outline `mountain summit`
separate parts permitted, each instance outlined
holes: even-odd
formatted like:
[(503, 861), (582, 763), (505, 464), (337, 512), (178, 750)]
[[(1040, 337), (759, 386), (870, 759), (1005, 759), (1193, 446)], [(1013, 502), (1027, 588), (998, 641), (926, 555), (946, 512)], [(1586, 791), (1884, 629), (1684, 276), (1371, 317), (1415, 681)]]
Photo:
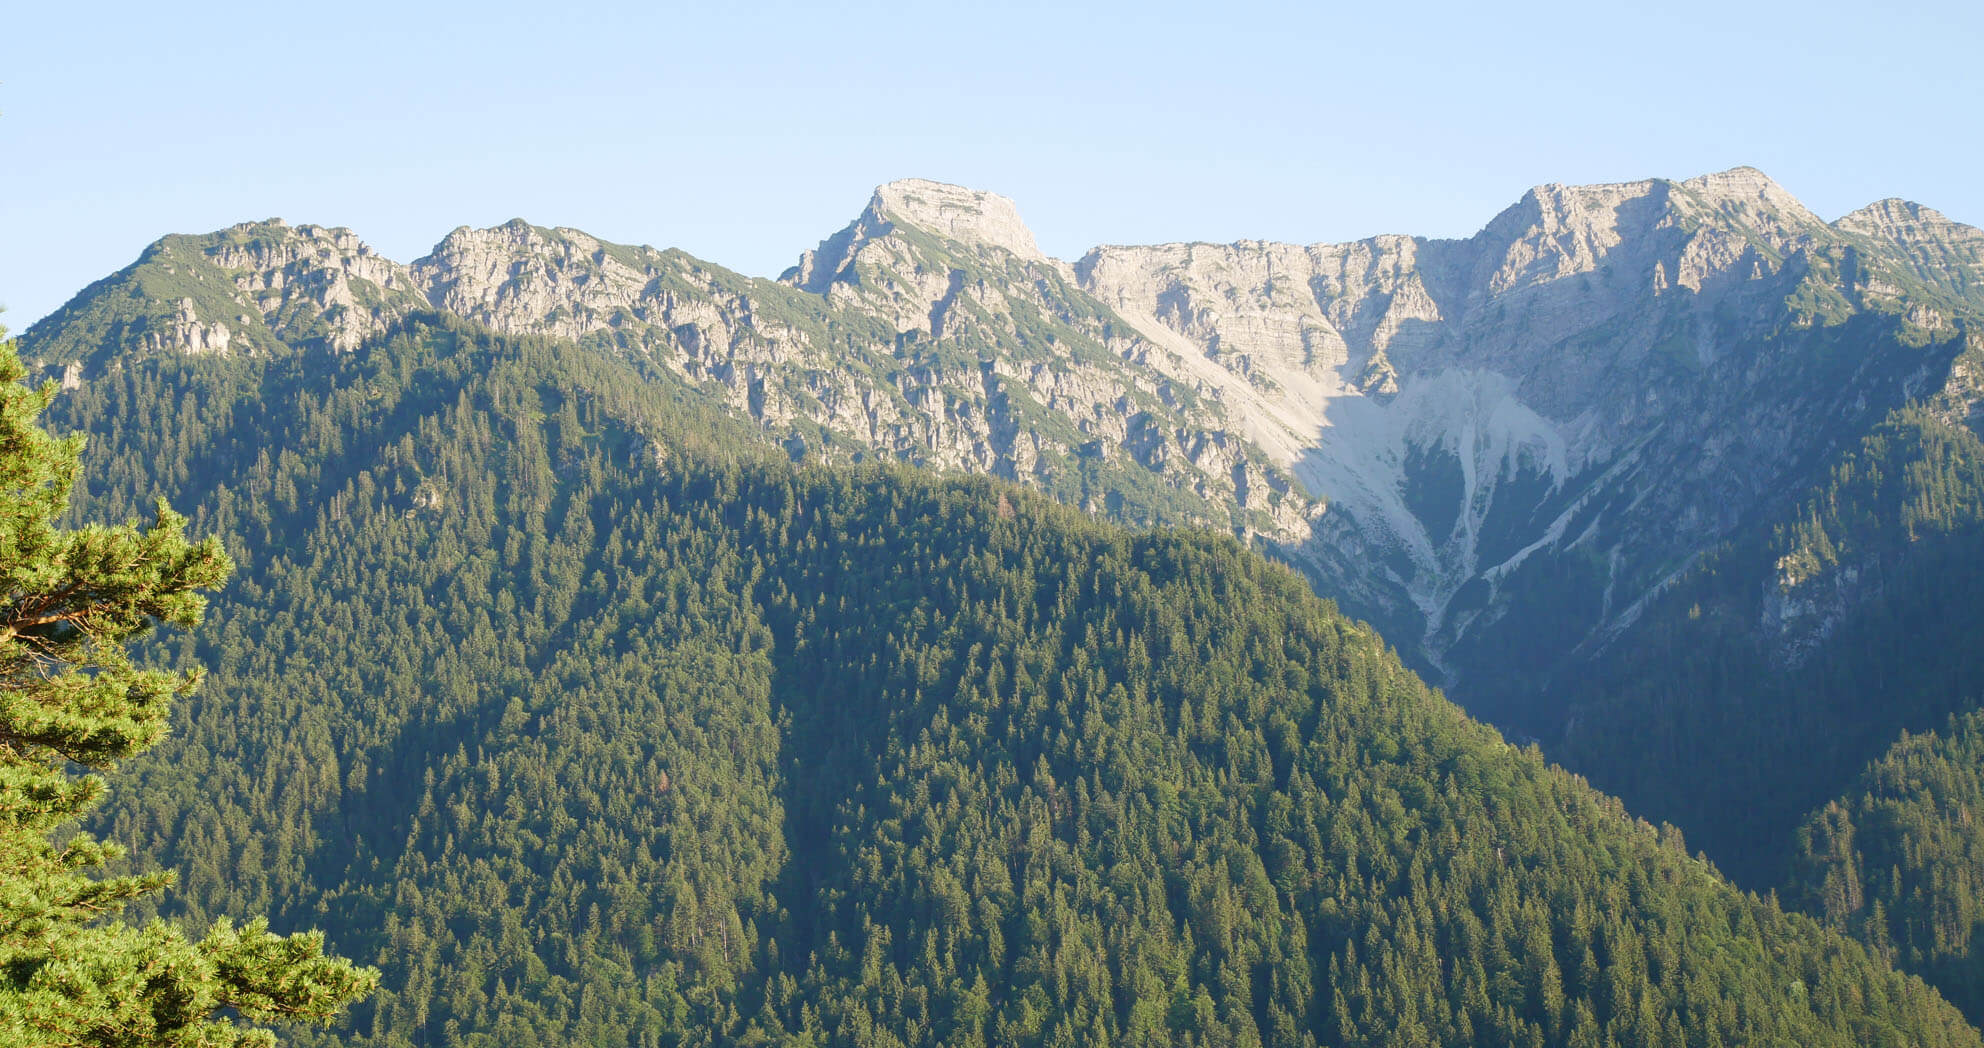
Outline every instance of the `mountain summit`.
[(1002, 248), (1025, 260), (1043, 258), (1013, 202), (1004, 196), (921, 179), (907, 179), (890, 182), (877, 189), (867, 212), (891, 221), (914, 226), (949, 239), (979, 246)]
[(798, 264), (781, 275), (781, 280), (817, 294), (825, 293), (833, 280), (850, 276), (852, 261), (868, 241), (889, 235), (898, 223), (970, 247), (1000, 249), (1026, 261), (1043, 258), (1012, 201), (1004, 196), (921, 179), (904, 179), (878, 186), (866, 208), (846, 227), (802, 256)]

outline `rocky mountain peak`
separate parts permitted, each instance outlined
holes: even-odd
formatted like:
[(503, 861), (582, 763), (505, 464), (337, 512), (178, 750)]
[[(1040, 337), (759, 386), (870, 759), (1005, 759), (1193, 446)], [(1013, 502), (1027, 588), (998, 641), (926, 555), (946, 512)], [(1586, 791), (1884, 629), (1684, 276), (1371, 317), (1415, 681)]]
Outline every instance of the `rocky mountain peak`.
[(1492, 220), (1475, 239), (1517, 239), (1538, 233), (1553, 236), (1566, 232), (1594, 240), (1615, 242), (1658, 225), (1682, 213), (1718, 226), (1767, 227), (1787, 232), (1808, 230), (1825, 224), (1792, 195), (1758, 169), (1744, 166), (1678, 181), (1659, 179), (1583, 185), (1546, 184), (1533, 187), (1516, 203)]
[(380, 331), (417, 302), (417, 292), (405, 266), (378, 254), (347, 227), (290, 226), (278, 219), (235, 226), (214, 236), (204, 251), (210, 262), (230, 274), (241, 295), (253, 303), (278, 339), (303, 338), (305, 330), (320, 329), (318, 336), (340, 351), (354, 350), (364, 339)]
[(412, 263), (416, 269), (438, 265), (448, 260), (486, 250), (534, 254), (557, 241), (552, 231), (537, 227), (522, 218), (514, 218), (501, 224), (484, 228), (461, 226), (449, 232), (435, 246), (429, 255)]
[(1507, 209), (1483, 229), (1486, 234), (1499, 226), (1518, 221), (1545, 229), (1576, 228), (1598, 222), (1611, 224), (1620, 205), (1652, 197), (1658, 198), (1661, 185), (1657, 180), (1577, 185), (1549, 183), (1531, 187), (1517, 203)]
[(1974, 239), (1984, 235), (1984, 231), (1954, 221), (1936, 210), (1902, 198), (1887, 198), (1870, 204), (1839, 219), (1833, 225), (1838, 231), (1875, 237), (1905, 244), (1920, 239)]
[[(1952, 295), (1974, 309), (1984, 305), (1984, 230), (1957, 222), (1928, 207), (1897, 197), (1875, 202), (1843, 217), (1832, 225), (1837, 232), (1873, 241), (1874, 254), (1897, 260), (1914, 279)], [(1884, 288), (1878, 277), (1867, 289), (1892, 295), (1900, 294), (1902, 289), (1890, 280)]]
[(1666, 217), (1669, 205), (1666, 185), (1649, 179), (1637, 182), (1588, 185), (1547, 184), (1531, 188), (1521, 199), (1494, 218), (1470, 242), (1477, 254), (1478, 274), (1473, 278), (1479, 290), (1496, 294), (1549, 283), (1569, 275), (1594, 271), (1618, 245), (1643, 233)]
[(123, 351), (199, 354), (269, 354), (312, 342), (348, 352), (410, 310), (424, 305), (405, 267), (374, 252), (348, 228), (287, 224), (278, 218), (239, 224), (210, 234), (168, 236), (148, 247), (135, 263), (109, 280), (128, 289), (124, 298), (80, 296), (36, 327), (67, 328), (77, 332), (76, 359), (98, 359)]
[(1753, 199), (1766, 201), (1780, 208), (1803, 211), (1805, 206), (1761, 170), (1748, 166), (1737, 166), (1724, 171), (1710, 173), (1683, 180), (1678, 184), (1693, 191), (1718, 199)]
[[(227, 268), (247, 268), (251, 265), (283, 264), (288, 261), (304, 258), (315, 258), (321, 261), (356, 259), (362, 257), (380, 257), (351, 230), (344, 227), (325, 227), (309, 224), (292, 226), (279, 217), (261, 221), (240, 223), (212, 235), (206, 253)], [(224, 257), (237, 261), (219, 261)]]
[(1024, 225), (1012, 200), (1000, 195), (922, 179), (907, 179), (889, 182), (876, 190), (868, 210), (891, 221), (911, 225), (964, 243), (1002, 248), (1022, 258), (1037, 259), (1042, 256), (1029, 229)]
[(1708, 224), (1741, 230), (1758, 236), (1781, 249), (1789, 248), (1797, 238), (1823, 233), (1830, 227), (1781, 186), (1754, 167), (1737, 167), (1726, 171), (1699, 176), (1674, 183), (1686, 205), (1682, 208)]
[(511, 333), (550, 334), (576, 338), (606, 325), (616, 313), (632, 308), (645, 290), (660, 254), (652, 249), (608, 243), (577, 229), (538, 227), (520, 218), (484, 230), (463, 226), (447, 234), (429, 255), (412, 263), (411, 274), (433, 306)]
[(826, 294), (836, 280), (852, 279), (854, 260), (866, 245), (889, 237), (899, 223), (975, 249), (996, 249), (1028, 261), (1045, 260), (1011, 200), (1000, 195), (923, 179), (904, 179), (886, 183), (875, 190), (867, 206), (853, 222), (800, 257), (799, 263), (780, 276), (783, 282), (817, 294)]

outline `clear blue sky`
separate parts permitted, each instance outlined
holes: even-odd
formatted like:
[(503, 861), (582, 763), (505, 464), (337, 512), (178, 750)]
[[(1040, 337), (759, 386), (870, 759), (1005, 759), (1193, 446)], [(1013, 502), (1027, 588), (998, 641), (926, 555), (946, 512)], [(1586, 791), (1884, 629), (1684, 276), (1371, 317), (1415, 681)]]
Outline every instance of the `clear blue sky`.
[(1860, 3), (1264, 4), (757, 4), (261, 3), (15, 5), (0, 41), (0, 318), (17, 332), (163, 235), (270, 217), (352, 228), (384, 254), (408, 262), (457, 225), (489, 225), (517, 216), (627, 242), (674, 246), (754, 275), (774, 275), (857, 213), (874, 184), (908, 175), (956, 182), (1013, 196), (1046, 251), (1073, 258), (1094, 244), (1258, 238), (1316, 243), (1390, 232), (1466, 236), (1533, 184), (1681, 177), (1748, 163), (1763, 169), (1829, 219), (1880, 197), (1903, 196), (1984, 225), (1984, 15), (1975, 3), (1927, 3), (1888, 13)]

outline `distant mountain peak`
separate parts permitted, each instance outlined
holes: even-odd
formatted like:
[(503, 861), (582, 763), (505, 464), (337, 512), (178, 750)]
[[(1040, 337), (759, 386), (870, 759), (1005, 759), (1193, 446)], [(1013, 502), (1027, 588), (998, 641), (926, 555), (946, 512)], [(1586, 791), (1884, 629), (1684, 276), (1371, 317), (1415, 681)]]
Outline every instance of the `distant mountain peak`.
[(1717, 207), (1753, 209), (1761, 205), (1763, 210), (1797, 225), (1812, 227), (1823, 226), (1824, 222), (1793, 195), (1763, 172), (1753, 167), (1740, 166), (1723, 171), (1698, 176), (1674, 183), (1680, 188)]
[(206, 236), (189, 239), (215, 263), (229, 269), (258, 269), (316, 259), (324, 265), (349, 265), (352, 260), (382, 258), (350, 228), (341, 226), (323, 226), (305, 223), (292, 225), (279, 217), (260, 221), (240, 223)]
[(1739, 165), (1722, 171), (1709, 173), (1682, 180), (1683, 185), (1700, 190), (1715, 192), (1739, 193), (1786, 192), (1776, 182), (1760, 169), (1746, 165)]
[(1899, 233), (1961, 228), (1961, 224), (1955, 222), (1936, 210), (1903, 198), (1891, 197), (1870, 204), (1842, 217), (1832, 225), (1843, 232), (1892, 237)]
[(639, 301), (662, 253), (651, 248), (610, 243), (574, 227), (539, 227), (519, 217), (489, 228), (459, 227), (447, 234), (428, 255), (411, 263), (410, 274), (433, 307), (487, 324), (502, 331), (577, 338), (601, 327)]
[(1001, 195), (923, 179), (901, 179), (877, 187), (868, 209), (877, 215), (969, 244), (1002, 248), (1022, 258), (1037, 259), (1043, 257), (1012, 200)]
[(851, 276), (854, 261), (865, 245), (889, 237), (899, 224), (975, 249), (995, 249), (1029, 261), (1044, 259), (1012, 200), (1003, 196), (925, 179), (901, 179), (878, 186), (864, 210), (847, 226), (802, 255), (797, 265), (782, 274), (780, 280), (815, 294), (825, 294), (836, 280)]
[(1905, 199), (1889, 198), (1874, 202), (1841, 218), (1831, 226), (1836, 232), (1873, 241), (1875, 252), (1889, 251), (1918, 280), (1951, 296), (1952, 303), (1964, 303), (1973, 309), (1984, 302), (1984, 231), (1951, 219), (1936, 210)]
[[(432, 258), (448, 252), (479, 244), (508, 244), (523, 247), (546, 245), (575, 235), (584, 239), (592, 239), (578, 230), (539, 227), (522, 218), (518, 217), (489, 227), (459, 226), (444, 236), (428, 257)], [(427, 259), (421, 259), (413, 264), (418, 265)]]
[(237, 224), (208, 234), (166, 236), (147, 247), (132, 265), (96, 284), (30, 329), (30, 334), (67, 329), (72, 333), (67, 359), (94, 367), (126, 351), (267, 355), (310, 342), (349, 352), (411, 310), (425, 305), (402, 266), (378, 254), (349, 228), (290, 223), (273, 218)]

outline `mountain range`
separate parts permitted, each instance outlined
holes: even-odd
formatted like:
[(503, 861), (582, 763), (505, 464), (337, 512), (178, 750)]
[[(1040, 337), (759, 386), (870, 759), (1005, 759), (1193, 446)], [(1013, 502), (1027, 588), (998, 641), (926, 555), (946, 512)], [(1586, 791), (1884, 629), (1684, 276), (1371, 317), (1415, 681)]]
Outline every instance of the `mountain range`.
[[(1979, 534), (1984, 534), (1984, 233), (1907, 201), (1883, 201), (1829, 223), (1747, 168), (1681, 181), (1537, 187), (1468, 239), (1100, 247), (1072, 262), (1044, 257), (1010, 201), (916, 180), (884, 185), (846, 227), (774, 281), (743, 276), (680, 253), (517, 222), (447, 235), (426, 258), (400, 264), (343, 230), (259, 222), (155, 243), (132, 266), (91, 286), (22, 339), (22, 352), (72, 391), (57, 409), (92, 437), (90, 512), (126, 512), (164, 494), (242, 549), (245, 589), (219, 605), (219, 693), (106, 824), (186, 869), (188, 914), (271, 907), (296, 924), (335, 919), (382, 957), (406, 955), (400, 990), (369, 1021), (377, 1042), (445, 1043), (456, 1024), (529, 1012), (511, 1039), (573, 1036), (588, 964), (606, 964), (610, 1008), (678, 1032), (710, 1022), (724, 1037), (846, 1032), (877, 1022), (904, 1044), (974, 1011), (905, 1003), (922, 950), (927, 972), (1055, 972), (1043, 998), (989, 1003), (974, 1027), (989, 1039), (1072, 1038), (1084, 1022), (1116, 1038), (1140, 1021), (1079, 985), (1083, 967), (938, 933), (945, 885), (922, 853), (899, 854), (904, 825), (977, 840), (926, 793), (1006, 798), (1013, 818), (994, 834), (1010, 870), (1029, 822), (1093, 757), (1066, 733), (1096, 693), (989, 728), (947, 695), (989, 665), (964, 655), (974, 641), (1032, 680), (1103, 666), (1093, 686), (1150, 683), (1130, 648), (1167, 643), (1223, 668), (1139, 715), (1180, 738), (1142, 831), (1173, 842), (1145, 857), (1088, 851), (1077, 829), (1131, 802), (1107, 783), (1054, 824), (1073, 851), (1059, 861), (1163, 869), (1205, 841), (1263, 850), (1256, 859), (1270, 880), (1297, 868), (1267, 830), (1295, 767), (1271, 755), (1287, 739), (1314, 746), (1330, 715), (1329, 797), (1388, 785), (1332, 863), (1353, 862), (1375, 826), (1429, 826), (1348, 883), (1321, 866), (1244, 948), (1215, 913), (1216, 879), (1169, 873), (1176, 959), (1132, 973), (1099, 937), (1095, 965), (1130, 981), (1180, 979), (1183, 997), (1146, 1033), (1286, 1043), (1329, 1022), (1351, 1044), (1411, 1018), (1435, 1041), (1563, 1042), (1578, 1028), (1577, 995), (1614, 1039), (1762, 1035), (1742, 1017), (1712, 1020), (1661, 979), (1663, 948), (1647, 945), (1649, 991), (1566, 975), (1580, 952), (1617, 959), (1574, 911), (1597, 903), (1548, 880), (1551, 950), (1528, 952), (1531, 1004), (1503, 1021), (1469, 997), (1502, 963), (1484, 952), (1482, 978), (1418, 976), (1452, 1005), (1406, 1002), (1395, 987), (1325, 1004), (1305, 989), (1221, 987), (1230, 956), (1279, 957), (1287, 970), (1342, 991), (1363, 943), (1407, 967), (1491, 927), (1514, 934), (1482, 854), (1435, 873), (1410, 857), (1427, 840), (1451, 841), (1413, 812), (1448, 811), (1453, 834), (1574, 847), (1529, 819), (1542, 806), (1616, 855), (1684, 851), (1682, 830), (1746, 885), (1812, 899), (1815, 915), (1888, 961), (1938, 978), (1954, 1000), (1978, 1001), (1969, 961), (1968, 794), (1951, 787), (1891, 823), (1945, 827), (1935, 854), (1844, 832), (1891, 796), (1894, 778), (1861, 769), (1909, 732), (1962, 736), (1984, 657), (1971, 654)], [(928, 581), (964, 569), (1010, 515), (1049, 512), (1001, 486), (928, 487), (880, 462), (989, 476), (1124, 525), (1212, 527), (1294, 567), (1360, 625), (1302, 652), (1226, 666), (1222, 645), (1252, 652), (1269, 619), (1339, 622), (1226, 545), (1132, 555), (1067, 517), (1005, 556), (1149, 575), (1151, 586), (1197, 576), (1254, 580), (1222, 595), (1180, 591), (1161, 603), (1240, 604), (1213, 632), (1145, 618), (1024, 661), (1022, 638), (1075, 605), (1000, 625), (1029, 590), (997, 572), (968, 601)], [(1324, 669), (1314, 653), (1390, 643), (1468, 710), (1677, 826), (1638, 831), (1579, 781), (1536, 778), (1500, 741), (1429, 742), (1385, 719), (1445, 710), (1376, 650)], [(694, 922), (560, 885), (523, 836), (633, 893), (686, 877), (661, 908), (711, 913), (719, 958)], [(603, 753), (608, 770), (574, 813), (531, 829), (546, 777)], [(1178, 838), (1166, 789), (1252, 781), (1264, 808), (1215, 814), (1195, 806)], [(1477, 884), (1478, 929), (1384, 909), (1441, 893), (1414, 878)], [(1546, 780), (1515, 820), (1445, 807), (1442, 791)], [(1782, 944), (1826, 942), (1815, 928), (1726, 901), (1686, 903)], [(645, 723), (613, 697), (649, 695), (654, 665), (682, 682), (644, 699), (663, 740), (622, 755), (596, 727)], [(1250, 698), (1233, 708), (1193, 705), (1347, 672), (1316, 707)], [(651, 825), (615, 798), (622, 788), (681, 798), (632, 853), (614, 826)], [(739, 849), (669, 865), (717, 812)], [(1533, 855), (1532, 870), (1583, 870), (1603, 896), (1613, 860)], [(722, 767), (721, 802), (673, 786), (685, 766)], [(233, 783), (244, 808), (187, 792), (192, 767)], [(794, 686), (823, 674), (871, 682), (888, 701)], [(487, 927), (429, 894), (481, 884)], [(1722, 883), (1708, 867), (1632, 859), (1655, 878)], [(908, 506), (932, 529), (909, 559), (890, 540)], [(556, 679), (588, 697), (553, 733), (555, 695), (531, 681)], [(618, 946), (557, 944), (559, 922), (587, 923)], [(885, 924), (895, 952), (872, 960), (843, 950)], [(870, 739), (835, 713), (848, 704), (896, 726)], [(1543, 952), (1576, 992), (1547, 1005)], [(989, 874), (953, 869), (969, 910)], [(634, 975), (670, 970), (680, 1005)], [(1014, 936), (1033, 901), (989, 919)], [(776, 945), (802, 941), (809, 965), (780, 961)], [(722, 681), (717, 695), (676, 706), (691, 686)], [(420, 654), (421, 638), (449, 637), (455, 654)], [(1070, 872), (1083, 914), (1104, 904)], [(367, 811), (369, 790), (412, 809)]]
[[(596, 341), (677, 375), (751, 419), (794, 452), (840, 461), (869, 455), (1014, 479), (1122, 520), (1208, 522), (1269, 543), (1351, 611), (1380, 624), (1413, 662), (1461, 692), (1513, 642), (1542, 653), (1540, 665), (1611, 639), (1692, 559), (1814, 480), (1833, 456), (1900, 404), (1927, 398), (1966, 421), (1979, 395), (1969, 315), (1984, 305), (1984, 234), (1910, 202), (1886, 200), (1826, 224), (1758, 171), (1741, 169), (1684, 181), (1534, 189), (1466, 241), (1381, 236), (1346, 245), (1200, 244), (1097, 248), (1072, 263), (1043, 257), (1009, 200), (915, 179), (883, 185), (859, 216), (775, 281), (746, 278), (677, 251), (626, 246), (517, 221), (487, 230), (457, 229), (410, 266), (382, 259), (346, 230), (256, 222), (202, 237), (171, 237), (27, 334), (30, 348), (89, 374), (134, 351), (262, 354), (313, 342), (348, 351), (418, 310), (439, 310), (501, 331)], [(1551, 618), (1547, 631), (1510, 621), (1514, 608)]]

